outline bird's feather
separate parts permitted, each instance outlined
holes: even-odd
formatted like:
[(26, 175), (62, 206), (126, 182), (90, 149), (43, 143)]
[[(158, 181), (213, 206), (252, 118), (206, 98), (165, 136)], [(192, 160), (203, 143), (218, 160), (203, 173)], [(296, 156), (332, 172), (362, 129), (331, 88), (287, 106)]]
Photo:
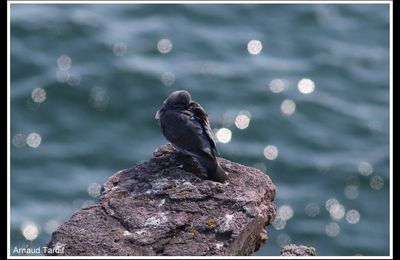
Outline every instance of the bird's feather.
[(202, 126), (207, 135), (208, 138), (210, 143), (212, 152), (215, 156), (219, 156), (219, 152), (217, 150), (215, 142), (213, 139), (212, 135), (212, 131), (210, 127), (210, 125), (207, 114), (201, 105), (197, 103), (192, 101), (189, 106), (189, 110), (192, 111), (195, 116), (202, 122)]
[[(205, 131), (200, 120), (190, 111), (184, 111), (166, 110), (160, 118), (161, 125), (164, 136), (172, 143), (180, 149), (190, 154), (197, 156), (201, 156), (214, 157), (213, 151), (213, 145), (210, 143), (208, 135)], [(181, 127), (174, 127), (179, 126)]]

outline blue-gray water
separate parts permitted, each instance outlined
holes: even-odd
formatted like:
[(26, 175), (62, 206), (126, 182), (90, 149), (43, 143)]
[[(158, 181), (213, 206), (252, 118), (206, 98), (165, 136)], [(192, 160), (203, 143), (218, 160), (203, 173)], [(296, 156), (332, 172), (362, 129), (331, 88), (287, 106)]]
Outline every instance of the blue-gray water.
[[(186, 89), (208, 112), (213, 130), (228, 128), (232, 134), (230, 142), (217, 144), (222, 156), (245, 165), (254, 166), (266, 171), (278, 188), (276, 202), (280, 215), (275, 227), (269, 226), (269, 242), (253, 255), (278, 255), (281, 246), (289, 242), (317, 247), (318, 255), (389, 255), (389, 5), (271, 5), (61, 5), (11, 5), (11, 249), (28, 246), (27, 238), (34, 238), (31, 247), (46, 245), (55, 226), (67, 220), (78, 208), (95, 202), (96, 188), (116, 171), (133, 166), (151, 157), (153, 150), (166, 142), (153, 116), (164, 100), (173, 90)], [(251, 40), (261, 41), (262, 49), (258, 55), (251, 55), (246, 47)], [(237, 122), (241, 129), (234, 124), (238, 114), (246, 115)]]

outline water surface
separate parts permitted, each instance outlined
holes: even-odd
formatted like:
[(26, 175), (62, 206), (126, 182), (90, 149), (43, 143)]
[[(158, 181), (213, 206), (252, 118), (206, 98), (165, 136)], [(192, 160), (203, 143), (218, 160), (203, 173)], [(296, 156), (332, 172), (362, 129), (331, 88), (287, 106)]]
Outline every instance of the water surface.
[[(220, 141), (217, 145), (223, 157), (242, 164), (259, 168), (269, 175), (278, 188), (276, 200), (279, 214), (278, 219), (269, 229), (269, 242), (253, 255), (278, 255), (281, 247), (288, 243), (303, 244), (316, 247), (319, 255), (389, 255), (389, 5), (329, 5), (307, 4), (223, 5), (141, 5), (135, 4), (111, 5), (40, 5), (12, 4), (11, 9), (11, 247), (26, 247), (29, 238), (33, 238), (32, 247), (45, 245), (50, 239), (51, 232), (81, 207), (95, 203), (99, 185), (115, 172), (135, 165), (150, 158), (154, 149), (166, 142), (154, 118), (155, 113), (165, 98), (174, 90), (185, 89), (208, 111), (212, 127)], [(251, 39), (257, 41), (247, 49)]]

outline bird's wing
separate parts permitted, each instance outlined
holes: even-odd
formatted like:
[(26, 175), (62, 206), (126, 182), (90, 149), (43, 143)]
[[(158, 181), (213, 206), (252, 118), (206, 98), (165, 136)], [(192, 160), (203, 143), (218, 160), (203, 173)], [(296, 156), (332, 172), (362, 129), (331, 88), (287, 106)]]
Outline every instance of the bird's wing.
[(192, 112), (187, 110), (181, 111), (167, 110), (160, 119), (163, 133), (166, 138), (172, 143), (180, 149), (186, 152), (195, 156), (206, 156), (210, 158), (214, 158), (213, 147), (209, 140), (208, 135), (204, 130), (203, 124)]
[(195, 116), (201, 120), (203, 130), (205, 131), (209, 140), (212, 150), (212, 151), (215, 156), (219, 156), (219, 152), (217, 150), (215, 142), (213, 139), (212, 131), (210, 127), (210, 125), (207, 114), (201, 105), (195, 102), (191, 102), (189, 107), (190, 111), (192, 111)]

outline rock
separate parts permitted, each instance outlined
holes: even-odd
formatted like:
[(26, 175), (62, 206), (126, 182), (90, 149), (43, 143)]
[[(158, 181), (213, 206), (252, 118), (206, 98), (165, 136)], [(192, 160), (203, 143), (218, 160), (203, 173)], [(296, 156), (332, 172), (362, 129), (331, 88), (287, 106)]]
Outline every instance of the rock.
[(64, 250), (58, 250), (51, 255), (79, 256), (122, 255), (128, 256), (157, 255), (183, 256), (188, 255), (249, 255), (260, 247), (268, 238), (266, 228), (275, 218), (275, 206), (274, 201), (276, 189), (269, 177), (258, 169), (247, 167), (218, 157), (221, 167), (229, 174), (227, 182), (223, 184), (200, 178), (204, 175), (196, 162), (192, 158), (179, 153), (169, 144), (158, 148), (154, 153), (153, 158), (133, 168), (121, 171), (110, 177), (102, 188), (99, 203), (82, 209), (77, 212), (54, 232), (48, 246), (50, 248), (64, 246)]
[(289, 244), (289, 245), (284, 246), (281, 251), (281, 256), (316, 256), (316, 249), (313, 247), (309, 247), (302, 245)]

